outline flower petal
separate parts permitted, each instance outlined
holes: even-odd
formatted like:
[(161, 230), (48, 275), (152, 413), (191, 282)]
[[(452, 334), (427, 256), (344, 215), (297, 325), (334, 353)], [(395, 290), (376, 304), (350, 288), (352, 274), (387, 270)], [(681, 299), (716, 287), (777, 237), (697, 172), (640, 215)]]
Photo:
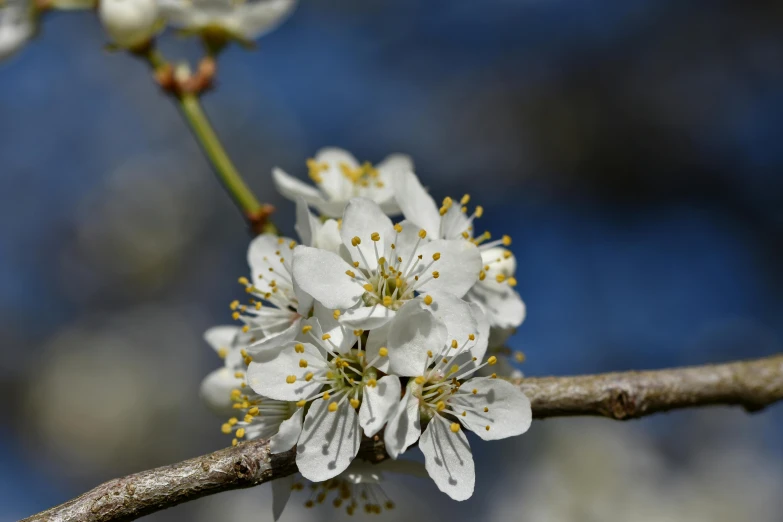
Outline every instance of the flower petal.
[(299, 333), (301, 325), (301, 318), (294, 321), (288, 328), (279, 333), (267, 336), (248, 346), (247, 351), (253, 358), (265, 352), (279, 349), (284, 345), (293, 341)]
[[(461, 211), (461, 205), (453, 204), (441, 219), (440, 237), (444, 239), (464, 240), (472, 237), (473, 235), (469, 229), (471, 225), (471, 221), (466, 214)], [(464, 231), (467, 233), (467, 237), (463, 236)]]
[[(296, 401), (307, 398), (317, 393), (322, 386), (316, 379), (307, 382), (304, 377), (311, 372), (317, 374), (318, 370), (309, 366), (314, 365), (320, 368), (323, 364), (324, 356), (320, 349), (308, 343), (302, 343), (304, 347), (304, 353), (296, 352), (296, 343), (288, 343), (278, 350), (259, 353), (249, 365), (247, 373), (247, 382), (255, 392), (268, 398), (285, 401)], [(287, 383), (287, 378), (292, 375), (296, 377), (296, 381), (292, 383)], [(301, 359), (308, 363), (307, 367), (300, 367)]]
[(422, 305), (420, 300), (412, 300), (403, 305), (396, 315), (393, 321), (389, 323), (389, 328), (387, 337), (390, 366), (390, 372), (400, 376), (416, 376), (421, 374), (428, 360), (428, 350), (437, 353), (445, 345), (447, 338), (447, 330), (443, 322), (437, 319), (432, 311)]
[(321, 180), (318, 184), (322, 191), (327, 194), (330, 200), (335, 200), (345, 202), (351, 197), (353, 185), (350, 179), (343, 174), (343, 166), (353, 169), (359, 167), (359, 163), (353, 155), (343, 149), (335, 148), (326, 148), (319, 150), (315, 157), (316, 162), (326, 164), (327, 168), (319, 174)]
[(297, 0), (272, 0), (270, 1), (251, 3), (245, 4), (245, 9), (236, 12), (241, 15), (240, 31), (243, 36), (249, 40), (255, 39), (273, 30), (285, 20), (293, 10), (297, 4)]
[(401, 386), (399, 378), (393, 375), (387, 375), (377, 381), (376, 387), (365, 386), (364, 390), (363, 399), (359, 413), (359, 422), (363, 429), (366, 436), (371, 437), (380, 431), (389, 418), (394, 413), (396, 406), (400, 403), (401, 390)]
[(233, 402), (230, 396), (231, 390), (240, 387), (242, 380), (235, 377), (233, 371), (225, 367), (213, 371), (206, 376), (201, 384), (199, 393), (201, 398), (209, 409), (213, 412), (219, 415), (228, 415), (235, 411), (233, 408)]
[(286, 198), (293, 201), (301, 197), (310, 205), (316, 206), (325, 201), (320, 192), (315, 188), (291, 176), (279, 168), (273, 168), (273, 181), (277, 190)]
[[(430, 294), (434, 299), (429, 307), (438, 319), (444, 323), (447, 329), (447, 346), (453, 347), (453, 341), (457, 341), (457, 346), (460, 354), (451, 364), (461, 365), (474, 357), (479, 362), (483, 360), (489, 343), (489, 323), (481, 307), (475, 303), (471, 303), (447, 293), (438, 293)], [(479, 364), (471, 364), (462, 369), (465, 371)], [(449, 352), (456, 353), (454, 349), (446, 348), (446, 356)], [(474, 340), (470, 340), (470, 335), (474, 335)], [(464, 343), (468, 343), (466, 347), (462, 348)]]
[(234, 341), (236, 337), (241, 331), (240, 327), (228, 325), (223, 325), (210, 328), (204, 333), (204, 339), (218, 354), (222, 350), (229, 351), (234, 344)]
[(292, 416), (281, 423), (277, 434), (270, 438), (270, 452), (273, 454), (281, 453), (289, 450), (296, 445), (302, 431), (304, 412), (304, 408), (297, 408)]
[(367, 330), (377, 329), (392, 320), (396, 314), (396, 312), (380, 304), (370, 306), (361, 306), (354, 308), (348, 310), (340, 316), (340, 322), (346, 326), (351, 328)]
[(517, 327), (524, 321), (526, 314), (526, 307), (518, 293), (512, 288), (505, 284), (485, 280), (485, 281), (475, 285), (466, 295), (466, 299), (477, 304), (482, 307), (492, 327), (504, 329)]
[[(387, 347), (388, 341), (388, 332), (391, 321), (380, 327), (370, 330), (365, 347), (367, 360), (374, 360), (379, 354), (380, 347)], [(390, 373), (390, 365), (388, 357), (382, 357), (373, 366), (384, 373)]]
[[(342, 255), (340, 251), (345, 249), (340, 234), (339, 226), (337, 221), (333, 219), (329, 219), (320, 227), (317, 234), (316, 234), (314, 246), (332, 252)], [(349, 255), (346, 259), (350, 259)]]
[(290, 265), (293, 255), (291, 239), (271, 234), (263, 234), (253, 239), (248, 247), (247, 258), (251, 271), (252, 277), (250, 283), (264, 293), (271, 292), (276, 285), (279, 291), (283, 291), (291, 297), (292, 287), (290, 272)]
[(308, 246), (315, 246), (315, 238), (321, 226), (317, 218), (311, 213), (305, 200), (301, 197), (296, 197), (296, 218), (295, 229), (300, 238), (301, 244)]
[(429, 422), (420, 439), (419, 446), (425, 458), (425, 468), (439, 489), (457, 501), (466, 500), (472, 496), (475, 484), (475, 469), (471, 451), (467, 438), (461, 429), (454, 433), (447, 422), (438, 416)]
[(324, 334), (329, 334), (331, 343), (335, 346), (338, 353), (343, 353), (350, 349), (356, 342), (356, 338), (351, 330), (342, 325), (341, 322), (335, 319), (333, 311), (326, 308), (316, 302), (314, 310), (314, 317), (308, 320), (308, 324), (313, 325), (313, 332), (320, 340)]
[[(464, 406), (466, 410), (466, 415), (457, 417), (464, 426), (474, 432), (481, 438), (485, 440), (495, 440), (518, 435), (526, 432), (531, 425), (532, 415), (530, 401), (520, 389), (511, 383), (501, 379), (494, 379), (490, 377), (479, 377), (468, 380), (464, 383), (457, 394), (451, 399), (452, 406), (457, 412), (460, 406)], [(489, 412), (482, 412), (486, 406)]]
[(332, 309), (348, 309), (356, 305), (365, 291), (361, 284), (347, 275), (346, 271), (353, 268), (336, 254), (323, 250), (303, 246), (299, 246), (294, 249), (293, 277), (300, 288), (326, 307)]
[(433, 199), (422, 186), (418, 178), (411, 169), (400, 173), (396, 177), (393, 185), (396, 201), (406, 219), (435, 237), (439, 236), (441, 218), (437, 205)]
[(405, 395), (393, 411), (384, 431), (384, 440), (387, 452), (394, 460), (418, 439), (421, 434), (421, 428), (419, 406), (418, 398), (413, 395), (410, 390), (406, 390)]
[[(366, 198), (352, 198), (346, 207), (341, 228), (341, 236), (344, 244), (349, 251), (354, 261), (359, 262), (361, 268), (376, 270), (378, 257), (386, 256), (386, 245), (391, 244), (394, 233), (392, 222), (374, 201)], [(356, 247), (352, 246), (353, 237), (358, 237), (361, 242)], [(371, 236), (377, 232), (380, 237), (378, 242), (373, 241)]]
[(295, 480), (295, 475), (292, 474), (287, 476), (273, 480), (272, 483), (272, 508), (274, 521), (279, 520), (289, 500)]
[[(420, 264), (415, 273), (419, 274), (421, 279), (427, 279), (420, 286), (419, 291), (424, 293), (431, 292), (447, 292), (461, 298), (476, 284), (481, 268), (481, 258), (478, 248), (470, 242), (449, 240), (435, 240), (420, 246), (418, 250), (426, 264)], [(433, 262), (426, 275), (423, 274), (425, 266), (429, 265), (436, 254), (440, 254), (438, 260)], [(431, 277), (432, 270), (440, 273), (438, 278)]]
[(343, 401), (334, 413), (327, 410), (330, 402), (318, 399), (312, 402), (304, 423), (304, 428), (298, 442), (296, 462), (300, 472), (305, 478), (314, 482), (320, 482), (335, 477), (347, 468), (358, 452), (361, 438), (358, 416), (347, 400)]

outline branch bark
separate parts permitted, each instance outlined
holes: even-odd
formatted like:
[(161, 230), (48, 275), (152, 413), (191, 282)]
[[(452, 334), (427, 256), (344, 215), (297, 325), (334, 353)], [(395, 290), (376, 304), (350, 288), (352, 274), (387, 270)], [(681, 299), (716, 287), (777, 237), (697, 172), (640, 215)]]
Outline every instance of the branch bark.
[[(524, 378), (519, 384), (531, 401), (534, 417), (538, 419), (563, 416), (603, 416), (619, 421), (671, 410), (715, 405), (740, 406), (749, 412), (754, 412), (783, 399), (783, 354), (772, 357), (733, 363), (641, 372), (625, 372), (569, 377)], [(94, 522), (127, 521), (185, 502), (223, 491), (250, 487), (296, 473), (295, 450), (272, 456), (265, 441), (252, 441), (176, 464), (142, 472), (109, 481), (78, 497), (22, 521)], [(375, 440), (364, 440), (358, 456), (376, 463), (387, 458), (382, 442), (376, 435)]]

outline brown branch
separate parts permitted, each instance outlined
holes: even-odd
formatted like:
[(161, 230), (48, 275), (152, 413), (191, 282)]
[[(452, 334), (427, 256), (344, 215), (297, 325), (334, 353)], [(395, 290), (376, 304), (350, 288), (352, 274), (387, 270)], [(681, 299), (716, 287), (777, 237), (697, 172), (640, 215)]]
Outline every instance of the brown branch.
[[(571, 377), (525, 378), (519, 385), (531, 400), (534, 418), (583, 415), (597, 415), (619, 420), (635, 418), (670, 410), (714, 405), (741, 406), (751, 413), (783, 399), (783, 355), (749, 361), (654, 371), (613, 373)], [(183, 462), (111, 480), (72, 500), (21, 521), (95, 522), (128, 521), (156, 511), (218, 492), (249, 487), (289, 475), (296, 471), (294, 450), (278, 455), (271, 455), (265, 441), (252, 441)], [(375, 462), (388, 458), (377, 435), (374, 440), (365, 440), (359, 457)]]

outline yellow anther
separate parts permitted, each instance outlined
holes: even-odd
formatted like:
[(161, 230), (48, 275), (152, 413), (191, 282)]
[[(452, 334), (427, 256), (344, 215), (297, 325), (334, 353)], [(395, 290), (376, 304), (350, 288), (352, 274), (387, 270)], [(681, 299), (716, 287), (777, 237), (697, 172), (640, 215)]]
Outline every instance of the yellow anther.
[(512, 255), (513, 254), (509, 251), (504, 251), (503, 254), (503, 258), (505, 259), (509, 259)]
[(502, 283), (505, 281), (506, 277), (504, 274), (500, 273), (498, 274), (497, 274), (495, 278), (498, 283)]
[(242, 379), (244, 377), (244, 373), (240, 371), (238, 371), (234, 373), (234, 377), (238, 379)]
[(470, 341), (474, 341), (475, 339), (475, 335), (471, 333), (468, 337)]
[(431, 350), (428, 350), (427, 353), (429, 358), (432, 358), (433, 356), (433, 354)]
[(373, 285), (368, 283), (364, 285), (363, 284), (363, 289), (368, 292), (372, 292), (374, 289)]
[(238, 311), (234, 311), (232, 314), (232, 319), (235, 320), (239, 320), (240, 316), (240, 314)]
[(230, 396), (232, 400), (238, 400), (241, 396), (241, 391), (238, 389), (235, 389), (231, 390)]
[(497, 378), (497, 374), (495, 373), (493, 373), (490, 377), (490, 378), (495, 379)]
[(238, 423), (238, 419), (234, 417), (233, 417), (228, 420), (228, 424), (231, 426), (237, 425), (236, 424)]
[(238, 439), (234, 438), (233, 440), (232, 438), (232, 446), (236, 447), (238, 444)]
[(489, 431), (490, 430), (490, 426), (488, 425), (486, 425), (485, 428), (486, 431)]
[(398, 223), (399, 224), (395, 224), (394, 227), (395, 232), (400, 233), (401, 233), (403, 229), (402, 225)]
[(220, 358), (222, 359), (226, 357), (228, 353), (228, 351), (226, 348), (222, 347), (220, 347), (217, 353)]
[(458, 343), (456, 339), (453, 339), (451, 343), (451, 347), (455, 349), (458, 347)]
[(484, 407), (483, 411), (486, 413), (490, 412), (489, 411), (488, 407)]
[(331, 335), (327, 333), (323, 334), (321, 339), (324, 340), (329, 340), (331, 337)]
[(422, 229), (418, 232), (418, 234), (419, 238), (423, 239), (426, 238), (427, 233), (426, 230)]
[(464, 411), (461, 414), (461, 416), (466, 417), (467, 413), (468, 412)]
[(296, 376), (294, 375), (290, 375), (286, 377), (286, 381), (288, 384), (292, 384), (296, 382)]
[(466, 205), (470, 200), (470, 195), (468, 194), (466, 194), (461, 198), (460, 203), (462, 205)]
[(377, 383), (376, 379), (372, 379), (372, 378), (368, 380), (367, 379), (366, 385), (371, 387), (375, 387), (377, 384)]
[(298, 401), (296, 402), (296, 406), (300, 408), (304, 407), (306, 405), (307, 401), (303, 399), (303, 400)]
[(241, 329), (242, 332), (244, 333), (248, 333), (250, 328), (249, 325), (244, 325)]
[(360, 264), (358, 261), (354, 261), (352, 264), (354, 268), (358, 268)]
[(362, 335), (364, 332), (364, 330), (359, 329), (355, 329), (354, 331), (353, 329), (353, 334), (358, 337)]
[(426, 305), (431, 305), (433, 301), (433, 298), (429, 295), (428, 295), (424, 297), (424, 300), (423, 300)]
[(443, 411), (446, 407), (446, 405), (444, 401), (439, 401), (436, 405), (437, 412), (438, 411)]
[(395, 280), (395, 284), (397, 288), (398, 288), (402, 287), (403, 283), (403, 281), (400, 277), (396, 277)]
[(388, 307), (392, 305), (393, 301), (392, 297), (390, 296), (384, 296), (383, 299), (383, 305), (386, 307)]
[(357, 246), (361, 243), (361, 239), (357, 236), (354, 236), (351, 240), (351, 242), (352, 246), (356, 247)]
[(381, 257), (378, 259), (378, 263), (380, 266), (384, 266), (385, 265), (387, 260), (386, 259), (385, 257)]
[(475, 215), (477, 218), (481, 218), (484, 210), (482, 206), (477, 206), (475, 210)]
[(379, 241), (380, 239), (380, 234), (377, 232), (373, 232), (371, 235), (371, 240), (375, 242)]
[(248, 279), (245, 277), (239, 277), (238, 280), (239, 283), (246, 286), (250, 284)]
[(248, 414), (253, 415), (253, 416), (258, 415), (259, 411), (259, 407), (255, 406), (248, 410)]
[(425, 383), (425, 378), (422, 376), (419, 376), (414, 379), (415, 383), (420, 385)]
[(479, 274), (479, 279), (480, 281), (484, 281), (486, 277), (486, 273), (482, 270)]
[(312, 325), (307, 325), (303, 326), (301, 331), (302, 331), (303, 334), (306, 334), (312, 330)]
[(337, 402), (331, 402), (328, 406), (328, 411), (330, 412), (334, 412), (338, 409), (338, 405)]
[(230, 308), (231, 310), (235, 310), (240, 306), (240, 302), (237, 300), (235, 300), (230, 303)]
[(516, 278), (512, 276), (507, 279), (507, 284), (512, 287), (513, 287), (517, 286), (517, 282)]
[(304, 353), (305, 349), (304, 346), (305, 345), (301, 343), (297, 343), (294, 347), (296, 353)]
[(299, 363), (299, 367), (302, 368), (307, 368), (308, 366), (308, 362), (304, 359), (300, 359)]
[(227, 434), (231, 433), (232, 429), (232, 426), (228, 423), (224, 423), (223, 425), (222, 423), (221, 429), (222, 433)]
[(310, 382), (314, 376), (315, 375), (311, 372), (308, 372), (305, 376), (305, 380), (306, 382)]
[(512, 240), (510, 236), (508, 235), (503, 235), (502, 238), (502, 243), (504, 246), (508, 246), (511, 245)]
[(440, 206), (439, 213), (442, 217), (443, 216), (447, 213), (449, 209), (447, 207), (443, 206), (441, 208)]
[(491, 365), (495, 365), (497, 362), (497, 357), (495, 356), (490, 356), (487, 361), (487, 362), (491, 367)]
[(356, 276), (355, 272), (354, 272), (351, 270), (346, 270), (345, 274), (352, 278), (355, 278)]
[(521, 363), (525, 361), (525, 355), (523, 352), (517, 351), (514, 353), (514, 357), (517, 362)]
[(470, 238), (470, 234), (466, 231), (463, 231), (461, 234), (462, 237), (467, 240), (468, 239)]
[(355, 409), (359, 407), (360, 406), (360, 402), (358, 399), (352, 398), (354, 399), (350, 399), (350, 403), (351, 407)]
[(331, 396), (329, 392), (324, 392), (323, 397), (322, 395), (323, 400), (328, 400), (332, 397)]
[(247, 356), (243, 358), (243, 363), (244, 361), (245, 365), (249, 365), (253, 360), (251, 356), (247, 355), (249, 356)]
[(385, 357), (388, 356), (388, 349), (385, 347), (381, 347), (379, 350), (379, 354), (381, 357)]
[(235, 433), (237, 438), (243, 438), (245, 434), (245, 430), (244, 428), (240, 428)]
[(441, 254), (439, 252), (435, 252), (432, 257), (435, 262), (441, 258)]
[(459, 366), (455, 364), (450, 369), (449, 374), (453, 374), (459, 371), (460, 367)]
[(439, 274), (440, 275), (438, 271), (433, 271), (432, 273), (432, 277), (436, 279), (439, 278)]
[(260, 310), (262, 307), (262, 303), (259, 301), (255, 302), (255, 306), (254, 304), (256, 310)]
[(453, 433), (457, 433), (460, 431), (460, 427), (459, 423), (452, 423), (450, 427), (450, 428)]
[(478, 393), (478, 390), (474, 388), (472, 391), (472, 395), (473, 393), (474, 395)]
[(248, 414), (245, 415), (244, 420), (245, 423), (249, 423), (252, 422), (253, 418), (253, 416), (248, 413)]

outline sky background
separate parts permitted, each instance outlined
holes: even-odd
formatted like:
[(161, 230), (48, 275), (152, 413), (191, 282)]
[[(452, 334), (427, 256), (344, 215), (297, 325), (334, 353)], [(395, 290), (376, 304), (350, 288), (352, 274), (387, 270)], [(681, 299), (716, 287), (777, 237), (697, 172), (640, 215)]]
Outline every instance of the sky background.
[[(711, 363), (783, 352), (783, 146), (783, 6), (773, 1), (603, 0), (387, 0), (304, 0), (291, 18), (250, 52), (234, 47), (220, 57), (217, 88), (203, 102), (232, 158), (260, 198), (278, 206), (276, 220), (285, 234), (293, 235), (293, 206), (274, 193), (270, 172), (274, 165), (305, 178), (305, 160), (323, 146), (343, 146), (361, 159), (379, 163), (388, 153), (407, 152), (435, 199), (467, 193), (486, 210), (480, 224), (497, 235), (512, 235), (519, 287), (529, 315), (509, 344), (528, 355), (522, 369), (528, 375), (559, 375)], [(91, 12), (47, 14), (39, 37), (0, 68), (0, 416), (0, 521), (16, 520), (74, 496), (108, 478), (214, 451), (228, 442), (197, 396), (199, 381), (220, 363), (200, 336), (210, 325), (230, 323), (229, 302), (243, 294), (235, 279), (246, 274), (245, 252), (250, 236), (170, 100), (158, 92), (144, 64), (122, 53), (108, 53), (98, 21)], [(494, 520), (729, 520), (778, 521), (781, 512), (783, 405), (752, 416), (727, 409), (670, 414), (628, 423), (571, 419), (537, 422), (523, 438), (475, 446), (478, 490), (471, 500), (457, 505), (427, 482), (403, 477), (388, 486), (399, 508), (384, 519), (425, 516), (436, 522), (467, 514)], [(155, 521), (270, 519), (266, 487), (212, 497), (148, 517)], [(166, 32), (160, 44), (170, 59), (197, 59), (197, 45)], [(338, 514), (330, 507), (306, 510), (296, 499), (282, 520), (330, 520)]]

